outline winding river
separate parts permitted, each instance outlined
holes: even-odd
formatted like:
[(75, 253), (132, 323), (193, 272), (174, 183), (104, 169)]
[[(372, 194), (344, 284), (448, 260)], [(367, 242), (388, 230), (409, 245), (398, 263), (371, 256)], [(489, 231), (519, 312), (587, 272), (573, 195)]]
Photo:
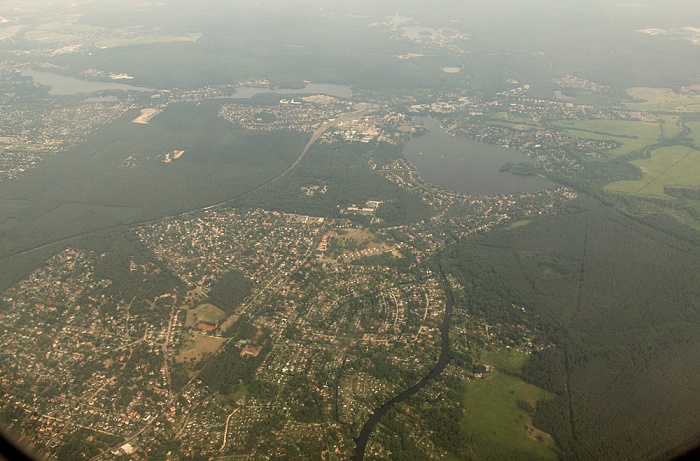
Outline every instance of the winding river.
[(383, 416), (395, 405), (408, 399), (414, 395), (424, 387), (432, 380), (439, 376), (450, 361), (449, 350), (449, 332), (451, 324), (454, 302), (451, 289), (443, 270), (441, 260), (441, 253), (435, 258), (440, 269), (439, 274), (440, 281), (446, 296), (446, 307), (444, 316), (440, 327), (441, 341), (441, 351), (438, 359), (435, 365), (426, 376), (425, 376), (417, 383), (397, 395), (374, 410), (370, 415), (367, 422), (363, 426), (358, 437), (355, 439), (356, 445), (353, 461), (363, 461), (367, 443), (372, 432)]

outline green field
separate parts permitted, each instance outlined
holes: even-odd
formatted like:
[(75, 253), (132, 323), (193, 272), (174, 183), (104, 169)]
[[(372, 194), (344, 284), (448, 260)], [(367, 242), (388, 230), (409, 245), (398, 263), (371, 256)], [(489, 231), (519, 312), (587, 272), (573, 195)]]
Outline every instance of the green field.
[(605, 190), (611, 192), (668, 198), (672, 198), (664, 192), (664, 186), (681, 186), (700, 187), (700, 152), (688, 147), (678, 146), (660, 148), (653, 151), (650, 158), (634, 160), (632, 163), (644, 171), (644, 178), (638, 181), (621, 181), (606, 185)]
[(608, 154), (615, 157), (637, 151), (658, 142), (661, 134), (658, 122), (650, 122), (619, 120), (557, 120), (556, 126), (566, 130), (573, 135), (581, 138), (616, 141), (622, 145), (609, 151)]
[(531, 355), (517, 350), (509, 349), (496, 349), (489, 346), (481, 351), (480, 356), (480, 362), (493, 366), (497, 369), (512, 374), (518, 374)]
[[(553, 439), (547, 434), (533, 427), (530, 408), (534, 409), (538, 401), (551, 399), (553, 394), (527, 383), (516, 377), (509, 374), (506, 370), (520, 369), (525, 358), (521, 353), (505, 351), (482, 351), (482, 362), (494, 365), (496, 369), (483, 378), (471, 381), (467, 386), (463, 402), (466, 414), (462, 422), (461, 429), (464, 439), (468, 440), (475, 453), (483, 460), (517, 459), (522, 460), (557, 460), (557, 450)], [(503, 367), (503, 371), (499, 371), (499, 367)]]
[(523, 219), (525, 220), (521, 220), (513, 222), (509, 224), (508, 225), (508, 229), (517, 229), (517, 228), (529, 225), (532, 221), (533, 220)]
[(206, 303), (205, 304), (201, 304), (195, 308), (188, 311), (187, 315), (186, 324), (188, 326), (195, 326), (199, 322), (205, 322), (209, 324), (215, 325), (226, 316), (226, 313), (212, 304)]
[(687, 127), (688, 127), (691, 131), (690, 137), (692, 138), (696, 145), (700, 145), (700, 122), (686, 122)]
[(626, 89), (627, 93), (636, 101), (624, 104), (628, 110), (654, 111), (691, 112), (696, 112), (700, 111), (700, 97), (694, 95), (680, 94), (669, 88), (659, 88), (638, 87)]
[(543, 127), (538, 121), (531, 118), (519, 117), (513, 116), (505, 112), (498, 112), (489, 120), (489, 124), (499, 125), (520, 130), (537, 129), (542, 129)]
[(678, 135), (682, 132), (682, 128), (680, 124), (682, 118), (678, 115), (656, 115), (662, 122), (660, 126), (663, 133), (663, 137), (667, 139), (673, 138), (673, 137)]

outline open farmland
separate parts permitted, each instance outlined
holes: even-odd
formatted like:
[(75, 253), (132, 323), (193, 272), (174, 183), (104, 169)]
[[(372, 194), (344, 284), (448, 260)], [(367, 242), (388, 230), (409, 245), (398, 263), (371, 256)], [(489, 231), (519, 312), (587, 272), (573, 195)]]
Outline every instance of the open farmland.
[(554, 395), (540, 388), (527, 383), (510, 373), (518, 370), (508, 369), (516, 363), (525, 363), (517, 357), (508, 357), (512, 352), (504, 350), (496, 353), (482, 354), (482, 362), (489, 364), (495, 363), (507, 364), (501, 372), (497, 367), (481, 379), (473, 380), (467, 384), (464, 400), (464, 405), (468, 410), (461, 424), (461, 433), (463, 437), (472, 441), (474, 449), (482, 460), (521, 459), (558, 460), (556, 446), (551, 436), (533, 426), (532, 418), (537, 402), (552, 399)]
[(690, 136), (696, 144), (700, 145), (700, 122), (686, 122), (686, 126), (691, 130), (691, 132)]
[(656, 111), (691, 112), (695, 112), (700, 111), (700, 96), (691, 93), (687, 94), (679, 93), (669, 88), (657, 88), (638, 87), (628, 89), (627, 93), (635, 100), (624, 105), (631, 110)]
[(605, 189), (609, 191), (630, 194), (671, 198), (664, 191), (665, 186), (681, 186), (700, 187), (700, 152), (688, 147), (680, 146), (665, 147), (654, 150), (649, 158), (636, 160), (632, 162), (644, 172), (644, 178), (637, 181), (621, 181), (610, 184)]
[(573, 135), (582, 138), (602, 140), (612, 140), (622, 145), (607, 152), (608, 155), (616, 157), (640, 150), (649, 145), (657, 143), (661, 134), (660, 125), (655, 122), (616, 120), (560, 120), (556, 121), (556, 126), (566, 130)]

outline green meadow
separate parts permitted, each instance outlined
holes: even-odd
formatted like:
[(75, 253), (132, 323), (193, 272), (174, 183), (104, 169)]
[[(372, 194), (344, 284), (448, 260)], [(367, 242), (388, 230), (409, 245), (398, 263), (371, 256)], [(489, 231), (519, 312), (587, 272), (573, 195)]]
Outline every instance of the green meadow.
[(626, 108), (630, 110), (653, 111), (688, 112), (696, 112), (700, 111), (700, 97), (692, 94), (681, 94), (669, 88), (636, 87), (627, 89), (627, 93), (635, 100), (625, 104)]
[(634, 160), (632, 163), (641, 169), (645, 177), (637, 181), (620, 181), (608, 185), (604, 188), (610, 192), (670, 198), (663, 189), (667, 186), (700, 187), (700, 152), (685, 146), (664, 147), (654, 150), (649, 158)]
[(551, 436), (533, 426), (532, 418), (537, 402), (551, 399), (553, 394), (525, 382), (511, 373), (517, 372), (525, 362), (528, 356), (519, 352), (506, 350), (498, 351), (483, 350), (481, 356), (481, 362), (496, 367), (489, 373), (485, 373), (483, 379), (475, 379), (468, 383), (463, 402), (465, 410), (465, 415), (461, 425), (462, 436), (468, 441), (475, 453), (483, 460), (511, 459), (528, 460), (556, 460), (558, 452), (554, 441)]
[(617, 157), (637, 151), (649, 145), (658, 143), (661, 133), (659, 123), (653, 122), (618, 120), (557, 120), (556, 126), (567, 131), (574, 136), (587, 139), (610, 140), (622, 144), (618, 147), (607, 152), (609, 156)]

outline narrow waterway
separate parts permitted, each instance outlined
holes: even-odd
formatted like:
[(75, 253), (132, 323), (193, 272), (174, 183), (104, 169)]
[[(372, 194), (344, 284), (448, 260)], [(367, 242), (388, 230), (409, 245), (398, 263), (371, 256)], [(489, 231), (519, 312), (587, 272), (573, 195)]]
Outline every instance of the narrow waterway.
[(420, 381), (383, 404), (372, 412), (360, 432), (359, 436), (355, 439), (356, 445), (355, 453), (353, 457), (353, 461), (362, 461), (364, 458), (366, 446), (372, 432), (383, 416), (395, 405), (408, 399), (414, 395), (432, 380), (440, 375), (450, 361), (449, 350), (449, 334), (454, 304), (451, 288), (442, 268), (441, 259), (441, 255), (438, 255), (436, 259), (439, 269), (439, 273), (440, 281), (446, 296), (446, 308), (442, 323), (440, 327), (441, 339), (441, 351), (438, 359), (435, 365), (426, 376), (423, 377)]

